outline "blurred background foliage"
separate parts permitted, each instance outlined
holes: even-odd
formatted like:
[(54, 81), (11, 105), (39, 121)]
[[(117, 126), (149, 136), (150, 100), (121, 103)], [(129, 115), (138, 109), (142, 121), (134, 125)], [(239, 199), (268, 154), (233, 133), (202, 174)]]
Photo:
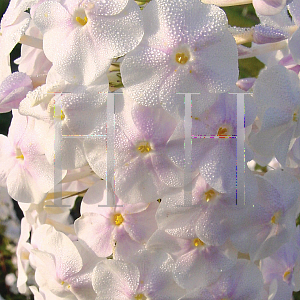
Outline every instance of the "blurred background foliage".
[[(11, 260), (12, 256), (11, 243), (4, 235), (5, 228), (0, 223), (0, 295), (6, 300), (22, 300), (29, 299), (28, 297), (21, 295), (12, 293), (9, 288), (5, 283), (5, 275), (16, 271), (15, 267)], [(259, 23), (259, 21), (255, 13), (254, 7), (251, 4), (239, 6), (223, 8), (227, 15), (230, 26), (247, 27), (251, 27)], [(254, 58), (239, 60), (239, 69), (240, 71), (239, 78), (256, 77), (264, 66), (258, 59)], [(1, 114), (0, 121), (0, 134), (3, 134), (7, 135), (12, 113), (7, 113), (5, 114)], [(17, 66), (12, 62), (20, 56), (21, 45), (19, 43), (13, 51), (11, 55), (12, 72), (17, 71)], [(9, 0), (0, 0), (0, 17), (1, 19), (8, 5)], [(300, 300), (300, 293), (295, 293), (294, 298), (296, 300)], [(298, 219), (296, 223), (300, 224), (300, 219)], [(245, 46), (250, 47), (250, 44)], [(20, 212), (18, 217), (21, 217)]]

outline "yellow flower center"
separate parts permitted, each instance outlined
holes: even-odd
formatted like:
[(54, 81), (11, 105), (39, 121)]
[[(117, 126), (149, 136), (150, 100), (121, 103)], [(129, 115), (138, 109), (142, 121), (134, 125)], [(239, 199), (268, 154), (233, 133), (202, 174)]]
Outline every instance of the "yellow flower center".
[(292, 272), (289, 268), (283, 275), (283, 280), (286, 282), (290, 282), (292, 277)]
[(117, 214), (115, 214), (113, 218), (115, 225), (116, 225), (118, 226), (122, 224), (124, 220), (123, 216), (119, 213)]
[(227, 128), (220, 127), (217, 134), (219, 136), (223, 135), (227, 135), (227, 131), (228, 132)]
[(176, 53), (175, 58), (176, 62), (180, 64), (186, 64), (189, 59), (189, 57), (184, 53)]
[(65, 115), (63, 111), (61, 109), (61, 118), (60, 116), (61, 120), (63, 120), (65, 119)]
[(271, 223), (276, 224), (278, 224), (279, 218), (280, 218), (282, 213), (280, 212), (282, 211), (278, 211), (276, 212), (275, 212), (271, 219)]
[(195, 238), (193, 241), (193, 245), (196, 247), (200, 247), (205, 245), (205, 243), (198, 238)]
[(84, 26), (87, 24), (88, 20), (87, 16), (86, 15), (85, 10), (81, 8), (79, 8), (79, 9), (75, 11), (74, 16), (74, 18), (79, 25)]
[(293, 121), (296, 122), (298, 121), (298, 114), (299, 113), (295, 112), (293, 114)]
[(226, 124), (222, 124), (219, 128), (217, 132), (217, 136), (228, 136), (232, 135), (233, 130), (231, 126), (232, 125)]
[(216, 197), (216, 192), (212, 189), (211, 189), (206, 192), (204, 194), (206, 202), (208, 202), (212, 200), (212, 199)]
[(67, 283), (63, 281), (61, 281), (61, 285), (67, 288), (68, 289), (72, 288), (71, 287), (70, 284)]
[(136, 300), (146, 300), (147, 299), (144, 294), (138, 294), (133, 298)]
[(19, 148), (17, 148), (16, 151), (16, 158), (22, 160), (24, 160), (24, 156)]
[(149, 153), (152, 149), (149, 143), (150, 142), (144, 142), (140, 143), (137, 147), (137, 150), (142, 153)]
[(87, 21), (88, 21), (86, 15), (82, 20), (82, 18), (78, 16), (77, 18), (76, 16), (76, 21), (82, 26), (86, 25)]

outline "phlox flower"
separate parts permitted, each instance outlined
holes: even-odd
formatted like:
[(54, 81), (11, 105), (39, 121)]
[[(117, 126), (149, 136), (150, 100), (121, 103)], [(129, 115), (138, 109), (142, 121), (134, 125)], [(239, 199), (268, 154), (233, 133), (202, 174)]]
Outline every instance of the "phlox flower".
[[(116, 111), (114, 137), (114, 167), (115, 189), (116, 195), (126, 203), (149, 202), (156, 201), (175, 187), (182, 187), (184, 184), (184, 171), (173, 163), (167, 154), (166, 145), (175, 128), (177, 123), (175, 119), (160, 107), (145, 107), (133, 101), (125, 90), (124, 95), (116, 96)], [(105, 178), (107, 153), (105, 139), (87, 139), (84, 144), (87, 159), (91, 167), (101, 178)], [(183, 140), (181, 145), (174, 145), (174, 152), (183, 145)], [(192, 175), (192, 179), (200, 172), (197, 170)]]
[(252, 261), (268, 257), (278, 249), (285, 243), (289, 241), (294, 234), (296, 229), (295, 221), (299, 206), (297, 202), (300, 190), (299, 183), (297, 179), (292, 175), (279, 169), (268, 171), (263, 177), (256, 175), (257, 192), (250, 199), (246, 199), (246, 203), (247, 212), (245, 213), (242, 221), (246, 226), (239, 226), (240, 228), (232, 234), (230, 238), (234, 245), (240, 252), (249, 254)]
[[(74, 225), (76, 233), (80, 242), (92, 249), (99, 257), (106, 257), (112, 254), (118, 259), (122, 258), (124, 259), (142, 249), (149, 238), (157, 228), (155, 220), (155, 214), (158, 206), (158, 202), (149, 204), (144, 203), (130, 204), (124, 203), (115, 195), (115, 207), (109, 207), (107, 201), (107, 193), (112, 193), (111, 188), (107, 191), (105, 188), (105, 181), (100, 181), (88, 189), (84, 197), (81, 207), (81, 212), (82, 216), (76, 220)], [(102, 205), (107, 205), (107, 207), (98, 207)]]
[(64, 298), (85, 299), (87, 300), (95, 297), (95, 292), (93, 291), (91, 279), (92, 271), (95, 266), (101, 259), (96, 257), (93, 252), (89, 251), (81, 246), (77, 241), (73, 242), (64, 234), (55, 230), (52, 226), (47, 225), (43, 225), (33, 232), (31, 243), (33, 247), (31, 251), (30, 258), (31, 263), (35, 269), (35, 278), (39, 287), (50, 291), (57, 296)]
[(147, 249), (156, 250), (162, 250), (172, 255), (175, 262), (173, 273), (174, 278), (178, 285), (188, 290), (192, 290), (197, 287), (205, 287), (211, 284), (217, 280), (221, 273), (234, 266), (237, 256), (237, 251), (228, 243), (227, 243), (220, 247), (212, 246), (206, 244), (195, 235), (190, 238), (179, 238), (168, 234), (162, 230), (157, 230), (150, 238), (147, 244)]
[(123, 55), (134, 48), (140, 41), (143, 34), (142, 23), (140, 15), (140, 9), (133, 0), (127, 1), (78, 1), (44, 1), (36, 6), (33, 17), (34, 22), (41, 31), (43, 35), (43, 48), (46, 56), (53, 64), (57, 72), (68, 81), (73, 83), (88, 84), (95, 80), (98, 77), (106, 73), (113, 58)]
[[(191, 131), (192, 137), (192, 150), (191, 157), (192, 161), (191, 172), (195, 172), (195, 169), (199, 169), (201, 175), (212, 188), (222, 193), (229, 192), (235, 190), (236, 183), (237, 145), (237, 96), (233, 94), (221, 94), (215, 96), (215, 103), (208, 109), (202, 113), (195, 112), (192, 106), (192, 127)], [(185, 121), (180, 121), (169, 140), (166, 147), (168, 155), (173, 162), (179, 167), (184, 168), (184, 162), (185, 152), (184, 143)], [(253, 99), (245, 95), (245, 127), (250, 126), (253, 122), (256, 116), (256, 108)], [(236, 93), (242, 91), (236, 88)]]
[(97, 294), (96, 300), (118, 299), (123, 300), (158, 300), (177, 299), (185, 292), (175, 282), (172, 275), (173, 261), (170, 255), (162, 251), (154, 252), (144, 250), (133, 256), (131, 260), (126, 261), (112, 260), (106, 260), (98, 263), (93, 272), (93, 287)]
[[(155, 0), (150, 2), (142, 11), (145, 25), (145, 34), (140, 44), (132, 51), (126, 55), (121, 65), (121, 72), (123, 84), (133, 99), (142, 105), (153, 106), (161, 105), (173, 114), (184, 115), (184, 106), (183, 95), (176, 95), (176, 93), (205, 93), (205, 91), (214, 92), (225, 92), (235, 85), (238, 78), (237, 57), (237, 49), (233, 38), (228, 30), (227, 18), (223, 11), (215, 6), (203, 4), (199, 1), (174, 0), (170, 1)], [(213, 102), (214, 98), (204, 98), (200, 96), (197, 100), (199, 109), (205, 109)]]
[(262, 272), (266, 288), (268, 288), (269, 294), (276, 296), (271, 300), (291, 299), (293, 290), (298, 291), (299, 289), (299, 272), (300, 268), (299, 245), (299, 227), (297, 232), (293, 238), (287, 243), (282, 246), (274, 253), (270, 256), (260, 261), (260, 268)]
[(29, 203), (32, 202), (38, 203), (42, 201), (46, 194), (54, 185), (59, 183), (54, 181), (54, 171), (53, 160), (51, 165), (45, 157), (45, 150), (35, 134), (34, 127), (34, 119), (19, 115), (17, 111), (14, 111), (12, 123), (9, 130), (8, 137), (0, 135), (0, 180), (1, 184), (7, 185), (8, 192), (11, 197), (17, 201)]
[[(245, 209), (243, 205), (236, 205), (236, 198), (235, 191), (227, 194), (222, 194), (218, 192), (205, 182), (201, 176), (194, 180), (192, 187), (192, 198), (189, 204), (185, 198), (185, 190), (181, 189), (171, 195), (162, 198), (162, 201), (157, 211), (156, 218), (159, 228), (174, 236), (182, 238), (193, 238), (196, 236), (206, 244), (219, 246), (225, 243), (228, 238), (238, 229), (237, 224), (242, 221), (245, 213)], [(245, 230), (247, 225), (243, 225)]]

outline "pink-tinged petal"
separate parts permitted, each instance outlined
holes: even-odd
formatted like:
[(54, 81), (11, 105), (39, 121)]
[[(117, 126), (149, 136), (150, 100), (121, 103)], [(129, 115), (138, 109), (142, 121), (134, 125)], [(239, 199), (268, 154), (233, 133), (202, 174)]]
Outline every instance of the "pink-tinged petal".
[(113, 231), (115, 227), (111, 220), (101, 215), (94, 213), (84, 213), (80, 218), (76, 220), (74, 224), (76, 233), (79, 239), (82, 243), (90, 248), (100, 257), (106, 257), (112, 254), (113, 246), (111, 242), (111, 236)]
[(16, 109), (19, 107), (19, 103), (25, 98), (28, 91), (32, 90), (33, 86), (30, 77), (23, 73), (19, 72), (15, 72), (9, 76), (1, 83), (0, 90), (0, 113), (7, 112), (14, 108)]
[[(56, 272), (57, 276), (63, 280), (75, 275), (77, 273), (82, 269), (83, 265), (82, 259), (76, 247), (70, 239), (64, 234), (60, 232), (55, 230), (54, 227), (47, 225), (42, 225), (40, 233), (38, 228), (34, 234), (40, 237), (44, 235), (43, 234), (44, 227), (46, 227), (46, 238), (43, 239), (40, 249), (48, 253), (52, 254), (55, 258)], [(62, 249), (69, 249), (66, 251), (62, 251)]]
[(135, 255), (138, 251), (145, 248), (143, 244), (138, 242), (137, 242), (131, 238), (125, 230), (124, 228), (116, 228), (116, 229), (113, 234), (111, 241), (113, 245), (114, 250), (113, 251), (113, 255), (116, 260), (126, 260), (130, 257)]
[(184, 207), (184, 200), (183, 193), (174, 198), (179, 201), (171, 201), (166, 198), (163, 198), (156, 215), (156, 219), (158, 224), (159, 229), (165, 230), (167, 233), (180, 238), (191, 238), (195, 236), (195, 230), (194, 226), (197, 221), (199, 217), (199, 212), (193, 208), (188, 206)]
[(40, 190), (35, 180), (21, 164), (17, 164), (11, 169), (7, 178), (7, 186), (9, 195), (14, 199), (18, 201), (28, 203), (32, 202), (39, 203), (43, 200), (46, 194)]
[(286, 0), (253, 0), (253, 5), (257, 13), (264, 15), (270, 16), (275, 15), (281, 12), (284, 7), (286, 6)]
[[(196, 77), (199, 80), (204, 80), (204, 84), (210, 92), (225, 92), (234, 87), (235, 84), (238, 79), (237, 74), (238, 66), (236, 61), (237, 51), (236, 45), (233, 42), (233, 38), (231, 34), (225, 30), (221, 34), (217, 34), (209, 40), (203, 45), (199, 44), (199, 51), (196, 57), (196, 67), (195, 65)], [(221, 55), (217, 55), (220, 48), (226, 49)], [(197, 43), (194, 45), (198, 46)]]
[(149, 298), (157, 300), (177, 299), (181, 295), (183, 295), (183, 290), (176, 283), (172, 275), (172, 271), (174, 266), (174, 261), (168, 253), (162, 251), (154, 252), (148, 251), (147, 250), (139, 252), (139, 254), (131, 258), (135, 263), (140, 271), (140, 289), (145, 291)]
[(140, 273), (137, 267), (130, 263), (126, 263), (121, 261), (111, 260), (106, 260), (97, 264), (93, 272), (92, 283), (93, 287), (97, 294), (96, 300), (118, 299), (123, 300), (130, 300), (134, 295), (136, 291), (139, 284)]
[(127, 163), (115, 171), (115, 179), (116, 195), (120, 198), (126, 203), (148, 202), (152, 202), (160, 198), (160, 190), (158, 190), (161, 184), (159, 180), (153, 170), (149, 169), (149, 163), (145, 162), (142, 158), (138, 156), (133, 160)]
[[(95, 12), (99, 15), (101, 15), (106, 16), (119, 14), (126, 6), (128, 4), (129, 0), (110, 0), (109, 2), (99, 1), (95, 2), (97, 3), (96, 10)], [(85, 6), (88, 7), (89, 7), (90, 3), (92, 6), (94, 3), (94, 1), (90, 0), (88, 2), (87, 0)], [(69, 0), (65, 2), (69, 3), (66, 5), (69, 6), (70, 1), (72, 4), (73, 0)]]
[(291, 109), (287, 109), (283, 110), (279, 108), (271, 107), (266, 110), (264, 115), (263, 117), (261, 129), (263, 131), (270, 130), (277, 126), (276, 130), (284, 130), (289, 124), (292, 120), (293, 115), (293, 111)]
[(122, 80), (126, 91), (134, 100), (143, 105), (148, 106), (155, 106), (159, 105), (158, 90), (164, 81), (165, 74), (169, 74), (172, 70), (167, 66), (168, 59), (167, 54), (158, 49), (146, 47), (141, 44), (140, 49), (135, 49), (126, 55), (121, 65), (121, 70)]
[(150, 140), (156, 145), (163, 147), (166, 143), (172, 134), (176, 126), (176, 122), (173, 117), (160, 108), (145, 107), (137, 104), (134, 105), (131, 113), (133, 122), (136, 127), (143, 135), (146, 140)]
[(95, 13), (95, 22), (90, 32), (98, 47), (103, 55), (103, 57), (108, 56), (112, 58), (122, 56), (134, 49), (140, 42), (144, 34), (143, 25), (140, 8), (134, 1), (130, 0), (124, 9), (120, 13), (107, 17), (106, 16), (102, 17)]
[(1, 23), (1, 31), (3, 39), (5, 39), (5, 43), (2, 44), (3, 48), (1, 48), (1, 51), (3, 51), (5, 55), (9, 55), (15, 46), (20, 40), (21, 36), (24, 35), (24, 34), (27, 29), (29, 25), (30, 20), (30, 16), (29, 14), (24, 12), (20, 12), (16, 19), (13, 22), (13, 24), (6, 24), (5, 20), (4, 19)]
[(153, 251), (162, 250), (170, 254), (174, 257), (178, 257), (188, 252), (191, 248), (191, 241), (188, 239), (183, 239), (175, 237), (167, 233), (163, 230), (158, 229), (150, 238), (147, 243), (146, 248)]
[(225, 271), (234, 266), (234, 261), (232, 261), (218, 250), (217, 247), (210, 247), (203, 249), (195, 247), (194, 249), (180, 257), (176, 262), (173, 273), (174, 273), (174, 277), (177, 283), (184, 288), (191, 290), (197, 287), (204, 287), (216, 281), (221, 274)]
[[(208, 205), (204, 212), (200, 216), (195, 225), (196, 233), (199, 238), (206, 244), (211, 245), (218, 246), (224, 244), (234, 230), (236, 230), (234, 222), (235, 214), (240, 214), (244, 212), (240, 209), (236, 207), (235, 203), (232, 205), (224, 205), (220, 200), (219, 203)], [(218, 201), (217, 199), (211, 201)]]
[(37, 249), (33, 249), (31, 252), (35, 259), (37, 263), (37, 268), (35, 272), (35, 279), (39, 287), (48, 289), (57, 296), (61, 297), (65, 297), (70, 295), (70, 291), (66, 291), (63, 285), (60, 282), (63, 280), (56, 273), (55, 257), (48, 253), (41, 251)]
[(197, 288), (192, 291), (187, 293), (184, 297), (180, 298), (180, 300), (190, 300), (223, 299), (230, 298), (234, 299), (253, 300), (258, 300), (265, 299), (262, 297), (263, 293), (263, 279), (261, 273), (256, 265), (250, 263), (244, 259), (240, 259), (234, 267), (223, 273), (220, 277), (218, 281), (208, 287), (204, 288)]
[(10, 25), (14, 23), (15, 21), (19, 16), (21, 14), (29, 8), (30, 8), (38, 1), (34, 0), (27, 0), (23, 1), (17, 0), (14, 0), (10, 1), (9, 5), (5, 13), (2, 18), (1, 23), (1, 27), (5, 27)]
[(106, 145), (106, 140), (105, 136), (101, 137), (97, 136), (92, 136), (92, 135), (87, 139), (85, 139), (83, 143), (84, 151), (87, 160), (92, 169), (99, 177), (103, 179), (106, 178), (106, 173), (107, 167), (106, 160), (107, 156)]
[(258, 110), (258, 115), (261, 120), (263, 120), (263, 116), (266, 110), (270, 107), (275, 107), (279, 109), (285, 108), (285, 110), (292, 109), (300, 103), (298, 98), (299, 92), (299, 79), (296, 73), (288, 70), (279, 64), (261, 72), (253, 87), (253, 97), (257, 104)]
[(292, 36), (290, 40), (289, 41), (289, 46), (292, 56), (296, 63), (300, 64), (300, 54), (299, 47), (296, 46), (299, 44), (300, 34), (300, 30), (298, 29)]
[(201, 146), (202, 152), (200, 160), (200, 166), (199, 168), (201, 176), (203, 177), (210, 186), (219, 192), (224, 193), (229, 192), (235, 189), (236, 183), (236, 139), (224, 138), (224, 140), (218, 139), (204, 139)]
[(80, 210), (81, 214), (88, 213), (95, 213), (100, 214), (107, 218), (108, 218), (111, 212), (111, 210), (102, 208), (98, 205), (106, 205), (107, 203), (106, 199), (107, 199), (106, 183), (104, 180), (100, 180), (90, 187), (83, 197), (83, 199)]
[[(0, 82), (4, 81), (11, 73), (10, 58), (10, 57), (11, 56), (7, 55), (1, 51), (0, 56), (0, 62), (1, 66), (0, 73)], [(0, 37), (0, 48), (2, 48), (5, 41), (3, 37), (1, 35)]]
[(254, 27), (253, 40), (254, 43), (259, 44), (264, 44), (268, 43), (277, 42), (287, 39), (289, 36), (288, 32), (283, 30), (280, 28), (276, 28), (267, 25), (263, 25), (259, 24)]
[[(153, 167), (157, 175), (161, 181), (165, 184), (170, 187), (174, 187), (176, 188), (184, 186), (185, 182), (184, 181), (184, 171), (175, 165), (165, 154), (161, 154), (157, 153), (152, 156), (152, 161)], [(192, 180), (196, 175), (197, 174), (192, 174), (191, 179)]]
[(269, 180), (273, 186), (281, 196), (281, 199), (284, 199), (283, 204), (285, 208), (285, 210), (289, 209), (294, 205), (296, 204), (300, 190), (299, 182), (296, 177), (291, 174), (288, 172), (278, 169), (276, 170), (267, 172), (264, 177)]
[[(52, 61), (55, 69), (59, 74), (69, 82), (74, 83), (82, 83), (87, 85), (92, 83), (98, 77), (105, 73), (111, 63), (111, 59), (106, 56), (100, 61), (97, 56), (97, 47), (94, 43), (92, 38), (85, 32), (78, 30), (73, 30), (64, 41), (61, 49), (66, 49), (60, 52)], [(55, 41), (51, 40), (45, 44), (45, 50), (49, 42), (52, 43)], [(49, 51), (44, 50), (47, 56)], [(73, 52), (69, 52), (71, 48)], [(49, 41), (45, 38), (44, 36), (45, 41)], [(59, 35), (59, 32), (55, 33)], [(54, 34), (50, 31), (49, 33)]]
[(231, 240), (233, 244), (240, 252), (245, 253), (249, 253), (252, 257), (252, 254), (256, 252), (261, 244), (266, 239), (270, 232), (270, 226), (250, 226), (250, 225), (238, 231), (231, 236)]
[[(275, 140), (278, 135), (278, 128), (268, 129), (270, 130), (261, 131), (259, 132), (250, 136), (249, 139), (250, 145), (252, 149), (254, 149), (255, 154), (257, 154), (261, 156), (269, 158), (268, 162), (267, 163), (271, 160), (274, 155), (274, 146)], [(285, 125), (285, 128), (280, 128), (284, 130), (288, 128)]]
[(74, 243), (81, 257), (83, 262), (83, 266), (81, 270), (76, 275), (69, 279), (69, 283), (71, 286), (71, 290), (76, 296), (80, 300), (84, 300), (95, 299), (96, 295), (95, 291), (93, 290), (92, 283), (92, 276), (93, 270), (97, 263), (104, 259), (97, 257), (95, 253), (87, 250), (87, 248), (82, 245), (79, 241), (75, 241)]
[(289, 11), (292, 16), (293, 20), (295, 23), (295, 24), (299, 26), (300, 24), (300, 8), (299, 1), (293, 1), (289, 3), (288, 6), (287, 5)]
[(12, 145), (17, 146), (23, 138), (26, 132), (27, 128), (32, 128), (32, 118), (30, 121), (28, 117), (20, 115), (17, 110), (13, 110), (12, 112), (13, 114), (13, 118), (9, 129), (8, 136), (12, 144)]
[(5, 186), (6, 186), (6, 183), (7, 177), (11, 169), (15, 166), (16, 160), (15, 154), (15, 150), (12, 146), (11, 142), (6, 136), (2, 135), (0, 135), (0, 181), (0, 185)]
[(128, 213), (125, 217), (124, 228), (131, 238), (136, 241), (140, 243), (145, 244), (153, 233), (154, 233), (157, 228), (157, 225), (155, 219), (155, 214), (159, 205), (158, 201), (153, 203), (150, 203), (147, 209), (141, 212), (135, 213)]
[(252, 78), (247, 78), (239, 79), (236, 84), (239, 88), (245, 91), (248, 91), (251, 87), (252, 89), (252, 87), (255, 82), (256, 78), (250, 77)]
[(285, 131), (278, 136), (274, 144), (274, 154), (279, 163), (281, 164), (283, 168), (284, 168), (286, 164), (287, 154), (289, 150), (292, 138), (293, 138), (295, 132), (296, 126), (296, 124), (292, 124), (294, 125)]

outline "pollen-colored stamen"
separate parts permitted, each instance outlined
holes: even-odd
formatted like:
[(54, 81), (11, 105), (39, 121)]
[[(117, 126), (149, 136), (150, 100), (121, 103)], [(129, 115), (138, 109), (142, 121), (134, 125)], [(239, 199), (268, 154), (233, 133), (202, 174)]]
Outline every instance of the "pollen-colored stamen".
[(205, 243), (198, 238), (195, 238), (193, 241), (193, 245), (196, 247), (200, 247), (205, 245)]
[(224, 136), (226, 136), (228, 132), (227, 128), (220, 127), (218, 130), (218, 131), (217, 135), (220, 136), (226, 135)]
[(293, 121), (296, 122), (298, 121), (298, 114), (299, 113), (295, 112), (293, 114)]
[(77, 16), (76, 19), (77, 22), (82, 26), (86, 25), (88, 20), (87, 19), (86, 15), (83, 19), (81, 17)]
[(147, 299), (144, 294), (137, 294), (134, 298), (134, 299), (139, 300), (146, 300)]
[(16, 150), (16, 158), (22, 160), (24, 160), (24, 156), (20, 149), (18, 147)]
[(290, 269), (288, 269), (283, 275), (283, 280), (288, 283), (290, 283), (292, 279), (293, 271)]
[(123, 216), (119, 213), (117, 214), (115, 214), (113, 218), (114, 220), (115, 225), (119, 226), (120, 225), (122, 224), (124, 220)]
[(216, 192), (212, 189), (208, 190), (208, 191), (204, 193), (206, 202), (208, 202), (212, 200), (216, 195)]
[(60, 116), (61, 120), (63, 120), (65, 119), (65, 115), (63, 111), (61, 109), (61, 118)]
[(186, 64), (189, 59), (189, 57), (184, 54), (186, 53), (176, 53), (175, 59), (176, 61), (177, 62), (181, 64)]
[(137, 148), (137, 150), (141, 152), (142, 153), (147, 153), (151, 151), (152, 149), (149, 143), (150, 142), (144, 142), (140, 144), (139, 144)]
[(291, 273), (291, 271), (289, 270), (285, 272), (283, 276), (284, 279), (288, 279), (287, 278)]
[(281, 215), (281, 211), (276, 211), (278, 212), (275, 212), (271, 219), (271, 223), (276, 224), (278, 224), (278, 221)]

